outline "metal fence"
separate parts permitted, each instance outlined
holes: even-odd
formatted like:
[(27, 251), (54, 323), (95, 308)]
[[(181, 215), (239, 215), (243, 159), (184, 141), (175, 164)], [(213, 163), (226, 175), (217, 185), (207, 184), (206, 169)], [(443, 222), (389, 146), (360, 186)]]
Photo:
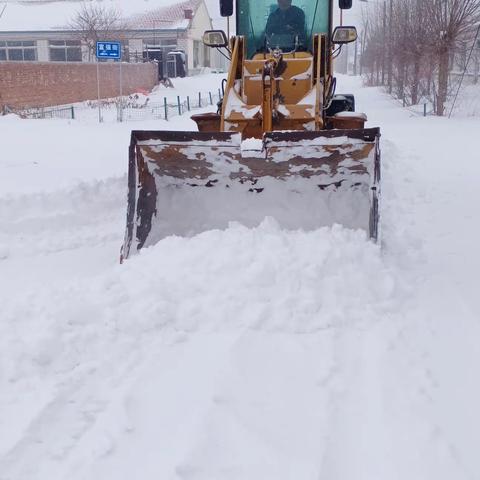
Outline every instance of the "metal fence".
[[(200, 92), (194, 95), (171, 97), (164, 97), (162, 101), (151, 101), (149, 97), (145, 98), (137, 95), (120, 98), (104, 99), (100, 101), (101, 113), (98, 117), (103, 121), (115, 122), (151, 120), (159, 119), (168, 121), (173, 118), (202, 108), (215, 107), (222, 99), (222, 92), (219, 88), (217, 92)], [(99, 106), (98, 101), (88, 101), (81, 104), (69, 105), (54, 107), (43, 107), (20, 110), (8, 108), (4, 113), (14, 113), (25, 119), (68, 119), (91, 120), (96, 117)]]
[(130, 121), (152, 119), (158, 119), (169, 120), (174, 117), (199, 109), (217, 105), (223, 98), (220, 90), (216, 93), (209, 92), (200, 94), (193, 96), (177, 97), (176, 102), (164, 97), (163, 102), (148, 102), (143, 105), (136, 105), (117, 103), (115, 106), (117, 110), (117, 119), (120, 121)]
[(37, 108), (32, 108), (24, 110), (16, 111), (12, 110), (12, 112), (18, 114), (21, 118), (34, 119), (75, 119), (75, 110), (74, 106), (68, 106), (64, 107), (60, 107), (46, 108), (41, 107)]
[(416, 104), (407, 104), (404, 99), (399, 99), (395, 98), (395, 101), (404, 108), (413, 114), (413, 115), (426, 117), (427, 116), (435, 115), (434, 105), (428, 100), (423, 100)]

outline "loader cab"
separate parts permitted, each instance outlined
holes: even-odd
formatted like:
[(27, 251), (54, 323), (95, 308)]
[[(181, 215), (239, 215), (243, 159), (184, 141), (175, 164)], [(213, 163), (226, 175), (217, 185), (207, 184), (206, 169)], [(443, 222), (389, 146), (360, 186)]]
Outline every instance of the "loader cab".
[(312, 52), (313, 46), (313, 35), (320, 33), (326, 34), (330, 31), (331, 19), (331, 0), (277, 0), (237, 0), (236, 28), (237, 34), (246, 37), (247, 58), (251, 58), (257, 53), (264, 53), (279, 47), (283, 51), (307, 51)]
[[(219, 30), (207, 30), (204, 35), (204, 45), (216, 48), (225, 48), (230, 56), (230, 67), (224, 95), (216, 120), (218, 124), (217, 130), (225, 132), (238, 131), (245, 137), (261, 138), (267, 131), (307, 130), (314, 131), (335, 127), (335, 123), (326, 118), (326, 111), (333, 99), (335, 88), (332, 62), (334, 45), (348, 43), (356, 39), (356, 27), (338, 26), (332, 35), (332, 12), (333, 0), (236, 0), (236, 37), (228, 39), (224, 32)], [(233, 0), (220, 0), (221, 14), (228, 17), (233, 14)], [(338, 0), (339, 8), (349, 8), (352, 0)], [(196, 118), (200, 131), (203, 127), (200, 118)]]

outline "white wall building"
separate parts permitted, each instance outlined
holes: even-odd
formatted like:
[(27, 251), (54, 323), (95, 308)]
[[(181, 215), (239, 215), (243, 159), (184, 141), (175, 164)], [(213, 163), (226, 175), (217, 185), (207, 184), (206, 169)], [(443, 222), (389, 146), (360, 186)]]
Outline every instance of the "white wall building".
[[(123, 61), (157, 61), (159, 65), (159, 76), (179, 76), (195, 74), (206, 68), (217, 70), (225, 70), (226, 66), (223, 58), (217, 51), (205, 48), (202, 41), (204, 31), (212, 28), (212, 22), (205, 0), (186, 0), (179, 3), (174, 0), (150, 0), (146, 3), (129, 0), (104, 0), (97, 5), (116, 9), (121, 14), (122, 22), (126, 27), (114, 34), (122, 42), (124, 49)], [(83, 62), (94, 61), (92, 54), (85, 42), (81, 41), (79, 32), (68, 27), (84, 2), (65, 2), (53, 0), (47, 3), (8, 3), (0, 20), (0, 61)], [(140, 7), (144, 6), (144, 12), (137, 12)]]

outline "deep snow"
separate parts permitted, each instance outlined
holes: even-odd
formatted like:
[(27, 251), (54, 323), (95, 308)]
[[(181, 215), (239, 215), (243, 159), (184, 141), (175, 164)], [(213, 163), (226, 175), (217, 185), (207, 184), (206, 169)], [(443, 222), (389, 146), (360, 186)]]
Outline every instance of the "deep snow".
[[(380, 479), (479, 479), (480, 388), (478, 384), (480, 313), (478, 286), (480, 227), (478, 217), (478, 119), (421, 118), (405, 111), (377, 89), (361, 87), (358, 79), (340, 76), (338, 90), (355, 92), (358, 109), (368, 114), (370, 126), (381, 126), (383, 172), (382, 249), (366, 241), (363, 233), (337, 227), (309, 232), (282, 230), (273, 218), (250, 230), (239, 224), (187, 238), (169, 237), (119, 266), (118, 259), (125, 221), (128, 130), (133, 124), (103, 125), (61, 121), (23, 121), (10, 117), (0, 118), (0, 422), (0, 480), (127, 479)], [(135, 123), (133, 128), (192, 128), (185, 118), (166, 122)]]

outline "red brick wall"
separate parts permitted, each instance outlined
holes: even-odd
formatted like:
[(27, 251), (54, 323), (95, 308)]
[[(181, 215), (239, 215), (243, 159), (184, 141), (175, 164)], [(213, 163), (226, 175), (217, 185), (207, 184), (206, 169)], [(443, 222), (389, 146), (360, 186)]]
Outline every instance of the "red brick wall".
[[(4, 105), (16, 108), (59, 105), (93, 99), (97, 99), (97, 89), (96, 64), (77, 63), (0, 62), (0, 108)], [(130, 64), (122, 63), (123, 94), (133, 93), (139, 89), (150, 90), (158, 83), (158, 70), (156, 64)], [(100, 94), (102, 98), (118, 96), (120, 91), (119, 72), (120, 65), (116, 63), (100, 63)]]

